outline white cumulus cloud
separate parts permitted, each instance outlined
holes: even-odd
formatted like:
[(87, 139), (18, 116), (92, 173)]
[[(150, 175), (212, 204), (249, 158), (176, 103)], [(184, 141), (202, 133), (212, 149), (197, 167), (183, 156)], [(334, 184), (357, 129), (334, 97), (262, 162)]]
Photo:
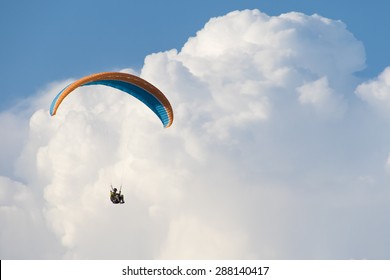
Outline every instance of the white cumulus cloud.
[(356, 92), (362, 99), (366, 101), (371, 105), (381, 109), (385, 112), (390, 108), (390, 67), (387, 67), (378, 77), (369, 81), (363, 83), (357, 87)]
[[(378, 114), (373, 114), (364, 104), (386, 99), (388, 69), (375, 80), (360, 83), (355, 74), (366, 66), (364, 48), (343, 23), (317, 15), (310, 16), (294, 12), (272, 17), (257, 10), (244, 10), (211, 19), (194, 37), (189, 38), (181, 50), (170, 50), (149, 55), (138, 74), (160, 88), (171, 101), (176, 116), (172, 127), (164, 129), (152, 112), (140, 102), (116, 90), (101, 86), (81, 87), (64, 101), (55, 117), (50, 116), (48, 110), (51, 100), (69, 81), (53, 83), (25, 103), (0, 114), (0, 125), (3, 131), (8, 131), (0, 151), (1, 166), (0, 181), (0, 258), (5, 259), (37, 259), (41, 258), (82, 259), (298, 259), (388, 258), (390, 227), (387, 215), (390, 209), (388, 159), (390, 148), (389, 133), (382, 133), (389, 123)], [(111, 184), (118, 187), (122, 184), (126, 202), (122, 205), (112, 205), (107, 195)], [(137, 73), (129, 68), (122, 71)]]

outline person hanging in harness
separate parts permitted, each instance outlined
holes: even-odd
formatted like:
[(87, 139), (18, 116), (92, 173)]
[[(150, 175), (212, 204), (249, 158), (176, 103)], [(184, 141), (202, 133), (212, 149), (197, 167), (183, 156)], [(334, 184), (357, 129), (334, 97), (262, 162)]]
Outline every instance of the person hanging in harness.
[(110, 199), (112, 203), (117, 204), (124, 204), (124, 197), (121, 193), (121, 189), (118, 193), (118, 191), (117, 189), (112, 187), (112, 184), (111, 186), (110, 195)]

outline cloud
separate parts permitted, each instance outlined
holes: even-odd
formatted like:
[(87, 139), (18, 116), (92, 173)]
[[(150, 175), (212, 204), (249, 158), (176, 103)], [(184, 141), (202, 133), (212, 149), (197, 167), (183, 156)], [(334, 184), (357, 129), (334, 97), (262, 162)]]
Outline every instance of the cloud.
[(380, 109), (384, 114), (389, 109), (390, 105), (390, 67), (387, 67), (378, 77), (372, 80), (363, 83), (357, 87), (356, 92), (361, 98), (371, 105), (376, 107), (376, 109)]
[(336, 96), (333, 92), (332, 88), (329, 87), (328, 81), (326, 77), (323, 77), (313, 82), (307, 83), (297, 88), (299, 95), (299, 102), (304, 105), (308, 105), (312, 106), (317, 113), (326, 117), (338, 117), (344, 113), (345, 107), (344, 103), (340, 96)]
[[(136, 100), (113, 89), (95, 86), (81, 88), (65, 100), (54, 118), (47, 111), (51, 100), (69, 81), (53, 83), (20, 108), (11, 109), (0, 114), (0, 126), (9, 131), (1, 150), (0, 219), (5, 228), (0, 237), (0, 258), (131, 259), (299, 259), (388, 258), (390, 226), (386, 214), (390, 210), (386, 198), (389, 194), (388, 155), (390, 151), (388, 133), (382, 133), (388, 121), (367, 108), (386, 85), (386, 73), (361, 85), (355, 74), (365, 67), (364, 47), (347, 29), (344, 23), (315, 15), (309, 16), (294, 12), (272, 17), (256, 10), (234, 11), (224, 16), (212, 19), (180, 49), (148, 55), (139, 74), (166, 93), (174, 108), (175, 118), (172, 128), (163, 129), (153, 113)], [(123, 186), (126, 204), (113, 207), (108, 198), (109, 185)]]

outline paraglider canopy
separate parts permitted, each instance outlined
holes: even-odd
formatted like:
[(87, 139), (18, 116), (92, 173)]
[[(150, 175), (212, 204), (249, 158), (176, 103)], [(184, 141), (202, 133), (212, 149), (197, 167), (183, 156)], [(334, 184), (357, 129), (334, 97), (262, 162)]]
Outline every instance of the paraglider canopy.
[(59, 92), (52, 102), (50, 109), (50, 114), (54, 116), (63, 100), (72, 92), (79, 87), (90, 85), (103, 85), (115, 88), (123, 92), (125, 92), (133, 96), (138, 99), (151, 109), (159, 118), (165, 127), (171, 126), (173, 119), (173, 111), (170, 103), (164, 94), (156, 87), (140, 77), (126, 73), (118, 72), (103, 72), (90, 75), (82, 78), (72, 83)]

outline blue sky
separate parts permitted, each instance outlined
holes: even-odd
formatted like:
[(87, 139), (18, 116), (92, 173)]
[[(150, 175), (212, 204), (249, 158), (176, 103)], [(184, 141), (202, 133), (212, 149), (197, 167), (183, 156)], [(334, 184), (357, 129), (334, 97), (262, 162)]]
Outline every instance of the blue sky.
[(139, 70), (146, 55), (175, 48), (180, 49), (188, 38), (195, 35), (211, 17), (221, 16), (233, 10), (252, 9), (256, 8), (270, 15), (277, 15), (295, 10), (309, 15), (317, 13), (328, 18), (342, 20), (355, 37), (363, 42), (366, 50), (367, 68), (362, 74), (367, 77), (373, 77), (383, 70), (385, 66), (390, 64), (390, 41), (386, 39), (390, 25), (388, 14), (390, 3), (385, 0), (363, 1), (333, 0), (300, 0), (296, 1), (286, 0), (216, 0), (210, 1), (152, 0), (138, 1), (114, 0), (109, 2), (100, 0), (66, 1), (0, 1), (0, 36), (2, 43), (0, 47), (0, 73), (3, 78), (0, 86), (1, 110), (13, 105), (20, 98), (31, 96), (51, 82), (64, 79), (79, 77), (90, 73), (131, 67)]

